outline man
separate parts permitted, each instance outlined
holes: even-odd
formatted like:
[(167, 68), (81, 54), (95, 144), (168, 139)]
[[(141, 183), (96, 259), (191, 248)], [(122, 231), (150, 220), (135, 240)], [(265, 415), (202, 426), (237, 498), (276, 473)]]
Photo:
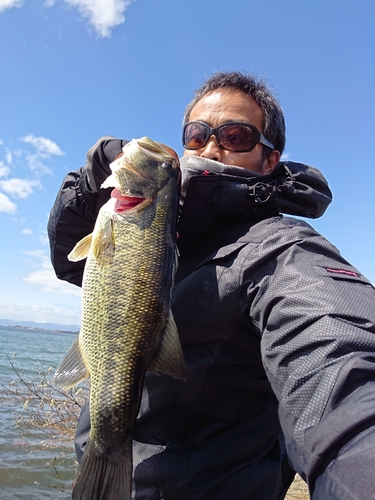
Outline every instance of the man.
[[(283, 499), (296, 470), (307, 480), (313, 500), (373, 498), (375, 489), (374, 459), (375, 427), (375, 290), (363, 276), (339, 255), (338, 250), (302, 220), (281, 216), (280, 212), (308, 217), (322, 216), (332, 197), (324, 177), (314, 168), (291, 162), (279, 162), (285, 143), (285, 125), (281, 108), (265, 84), (244, 73), (218, 73), (205, 82), (186, 109), (183, 137), (181, 208), (177, 226), (180, 258), (171, 305), (188, 365), (188, 380), (184, 383), (150, 373), (146, 373), (143, 395), (134, 434), (134, 494), (136, 499), (193, 500), (264, 500)], [(124, 142), (105, 136), (89, 151), (86, 166), (66, 177), (51, 214), (48, 226), (53, 264), (58, 276), (80, 286), (83, 263), (71, 263), (65, 258), (77, 241), (92, 230), (98, 210), (110, 195), (99, 187), (109, 173), (109, 163), (120, 154)], [(80, 459), (88, 434), (89, 424), (87, 407), (81, 415), (76, 438), (77, 455)]]

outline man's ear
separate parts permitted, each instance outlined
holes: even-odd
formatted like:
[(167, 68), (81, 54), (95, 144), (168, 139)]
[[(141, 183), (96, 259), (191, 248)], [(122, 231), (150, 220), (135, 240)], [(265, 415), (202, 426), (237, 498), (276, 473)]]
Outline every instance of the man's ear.
[(272, 172), (279, 162), (281, 156), (279, 151), (277, 150), (273, 150), (268, 158), (264, 161), (263, 165), (263, 169), (262, 173), (265, 175), (273, 173)]

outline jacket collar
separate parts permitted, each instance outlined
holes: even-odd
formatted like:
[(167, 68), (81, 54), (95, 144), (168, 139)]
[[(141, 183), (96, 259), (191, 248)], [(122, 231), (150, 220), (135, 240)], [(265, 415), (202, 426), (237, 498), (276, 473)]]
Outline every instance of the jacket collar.
[(230, 166), (200, 157), (190, 156), (181, 158), (182, 184), (181, 188), (180, 207), (177, 229), (179, 235), (178, 242), (180, 253), (185, 251), (199, 239), (213, 233), (221, 232), (222, 229), (249, 222), (253, 223), (283, 213), (313, 218), (321, 217), (333, 198), (326, 180), (319, 170), (304, 164), (289, 161), (279, 163), (270, 175), (261, 175), (243, 168)]

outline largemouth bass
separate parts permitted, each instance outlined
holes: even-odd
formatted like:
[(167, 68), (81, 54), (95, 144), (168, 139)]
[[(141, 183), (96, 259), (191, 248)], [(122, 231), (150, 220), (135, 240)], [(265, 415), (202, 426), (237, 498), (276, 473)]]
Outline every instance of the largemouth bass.
[(177, 154), (166, 146), (143, 137), (124, 146), (122, 156), (111, 164), (112, 173), (101, 187), (114, 187), (110, 199), (100, 210), (93, 233), (79, 242), (68, 256), (71, 261), (87, 258), (84, 272), (82, 296), (82, 323), (78, 338), (66, 355), (53, 378), (56, 386), (66, 389), (91, 376), (90, 409), (90, 435), (76, 479), (72, 496), (73, 500), (130, 500), (132, 479), (132, 431), (139, 407), (145, 370), (150, 370), (179, 379), (185, 379), (185, 363), (176, 327), (170, 308), (170, 301), (175, 261), (176, 243), (176, 221), (178, 201), (179, 162)]

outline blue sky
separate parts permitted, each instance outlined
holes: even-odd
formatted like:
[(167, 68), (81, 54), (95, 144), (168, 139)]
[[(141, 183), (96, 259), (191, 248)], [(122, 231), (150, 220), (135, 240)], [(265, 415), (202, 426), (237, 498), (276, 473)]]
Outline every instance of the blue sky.
[(275, 91), (285, 112), (287, 124), (286, 158), (307, 163), (320, 169), (328, 180), (335, 199), (322, 219), (310, 223), (339, 248), (345, 257), (375, 284), (375, 194), (374, 138), (375, 92), (375, 2), (371, 0), (163, 0), (0, 0), (0, 217), (2, 233), (0, 249), (1, 265), (0, 318), (80, 324), (80, 294), (78, 288), (55, 279), (49, 260), (46, 227), (49, 211), (65, 174), (84, 164), (86, 152), (102, 134), (130, 139), (146, 135), (169, 145), (182, 154), (180, 139), (182, 114), (196, 87), (215, 70), (248, 70), (266, 78)]

